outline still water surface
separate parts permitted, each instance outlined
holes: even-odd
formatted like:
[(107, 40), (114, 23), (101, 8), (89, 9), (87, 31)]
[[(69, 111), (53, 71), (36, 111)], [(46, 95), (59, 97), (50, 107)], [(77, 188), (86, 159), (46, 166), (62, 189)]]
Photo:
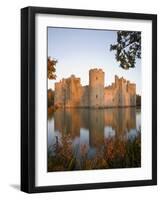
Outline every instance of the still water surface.
[(140, 147), (141, 145), (140, 139), (141, 129), (141, 113), (140, 109), (132, 108), (122, 108), (100, 109), (82, 109), (59, 109), (50, 116), (48, 116), (48, 171), (82, 170), (85, 169), (113, 168), (136, 167), (140, 167), (141, 163)]

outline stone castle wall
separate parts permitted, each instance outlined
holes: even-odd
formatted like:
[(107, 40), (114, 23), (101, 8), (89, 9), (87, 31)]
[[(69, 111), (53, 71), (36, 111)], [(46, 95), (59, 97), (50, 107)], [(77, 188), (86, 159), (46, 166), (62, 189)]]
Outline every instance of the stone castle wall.
[(89, 72), (89, 86), (82, 86), (80, 80), (80, 78), (78, 78), (73, 75), (67, 79), (63, 79), (59, 82), (55, 83), (55, 97), (54, 104), (59, 107), (96, 107), (100, 108), (107, 107), (117, 107), (132, 106), (136, 106), (136, 84), (131, 83), (123, 78), (119, 78), (115, 75), (115, 82), (110, 85), (111, 86), (105, 87), (104, 86), (104, 73), (102, 69), (91, 69)]

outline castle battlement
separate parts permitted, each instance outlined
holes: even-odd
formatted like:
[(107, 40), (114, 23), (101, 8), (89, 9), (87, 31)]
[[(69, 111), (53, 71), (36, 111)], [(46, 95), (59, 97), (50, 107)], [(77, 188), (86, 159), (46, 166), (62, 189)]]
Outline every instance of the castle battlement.
[(100, 72), (105, 72), (100, 68), (93, 68), (88, 71), (90, 72), (95, 72), (93, 71)]
[(115, 82), (114, 82), (110, 85), (105, 87), (104, 84), (104, 74), (105, 74), (103, 70), (99, 68), (89, 69), (89, 85), (83, 86), (81, 84), (81, 80), (80, 78), (75, 76), (76, 75), (72, 75), (68, 78), (64, 79), (64, 78), (58, 82), (55, 83), (55, 97), (54, 104), (61, 107), (97, 107), (101, 108), (108, 107), (117, 107), (132, 106), (136, 106), (136, 84), (130, 82), (122, 77), (120, 79), (116, 74), (115, 77)]
[(96, 74), (102, 74), (103, 73), (104, 75), (104, 71), (100, 68), (94, 68), (89, 70), (89, 74), (93, 73), (92, 74), (98, 73)]

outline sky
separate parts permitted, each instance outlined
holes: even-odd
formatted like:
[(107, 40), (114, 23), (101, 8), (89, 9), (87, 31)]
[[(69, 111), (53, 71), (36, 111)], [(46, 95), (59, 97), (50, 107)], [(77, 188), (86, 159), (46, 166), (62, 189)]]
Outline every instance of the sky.
[(136, 92), (141, 95), (141, 59), (136, 59), (136, 67), (128, 70), (122, 69), (119, 65), (115, 58), (115, 52), (110, 50), (110, 44), (116, 43), (117, 39), (117, 31), (104, 30), (84, 29), (64, 28), (60, 28), (48, 27), (48, 56), (49, 56), (58, 60), (58, 62), (56, 65), (56, 73), (57, 77), (56, 80), (48, 80), (48, 88), (52, 88), (54, 91), (54, 83), (64, 78), (70, 77), (72, 73), (77, 77), (81, 77), (81, 85), (89, 85), (89, 70), (92, 68), (101, 68), (105, 73), (105, 86), (107, 86), (114, 82), (114, 76), (117, 75), (120, 77), (123, 77), (133, 83), (136, 83)]

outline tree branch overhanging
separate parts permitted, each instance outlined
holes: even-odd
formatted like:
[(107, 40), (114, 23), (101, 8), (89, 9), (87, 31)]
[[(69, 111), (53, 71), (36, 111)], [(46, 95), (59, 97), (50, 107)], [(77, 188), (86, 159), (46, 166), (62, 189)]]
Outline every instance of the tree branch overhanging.
[(141, 32), (127, 31), (118, 31), (117, 34), (117, 43), (115, 44), (111, 44), (110, 49), (110, 51), (116, 51), (115, 56), (116, 60), (120, 63), (120, 67), (121, 67), (124, 69), (134, 68), (136, 63), (136, 59), (139, 58), (140, 60), (141, 56)]

